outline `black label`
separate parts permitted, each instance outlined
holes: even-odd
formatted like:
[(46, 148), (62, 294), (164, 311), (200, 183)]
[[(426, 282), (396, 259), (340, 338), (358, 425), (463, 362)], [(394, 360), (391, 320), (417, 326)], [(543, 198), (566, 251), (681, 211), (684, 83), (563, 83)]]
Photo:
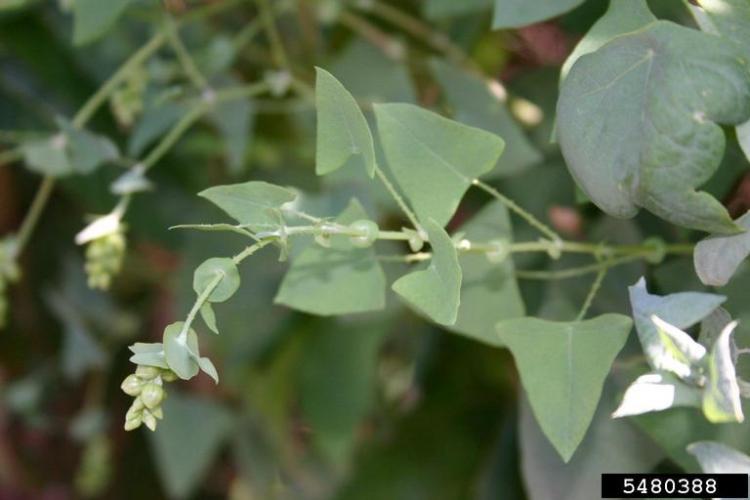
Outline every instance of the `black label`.
[(748, 499), (748, 474), (602, 474), (602, 498), (710, 498), (715, 497)]

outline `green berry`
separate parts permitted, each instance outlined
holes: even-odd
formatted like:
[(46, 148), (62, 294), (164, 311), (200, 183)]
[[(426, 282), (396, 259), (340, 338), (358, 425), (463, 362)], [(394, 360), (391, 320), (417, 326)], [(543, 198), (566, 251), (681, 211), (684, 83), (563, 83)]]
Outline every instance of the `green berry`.
[(379, 231), (378, 225), (374, 222), (370, 220), (359, 220), (352, 223), (349, 227), (351, 231), (360, 234), (349, 238), (353, 246), (360, 248), (366, 248), (371, 246), (377, 239)]
[(133, 374), (131, 374), (123, 380), (121, 385), (121, 389), (127, 394), (131, 396), (136, 396), (140, 394), (143, 386), (143, 382), (140, 378)]

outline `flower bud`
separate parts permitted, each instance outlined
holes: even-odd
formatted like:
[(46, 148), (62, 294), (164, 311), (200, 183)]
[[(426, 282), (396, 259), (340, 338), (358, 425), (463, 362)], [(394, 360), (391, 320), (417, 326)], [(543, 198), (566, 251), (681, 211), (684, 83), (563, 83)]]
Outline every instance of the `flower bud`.
[(149, 410), (158, 407), (164, 398), (164, 391), (161, 386), (154, 383), (148, 383), (143, 388), (139, 397), (143, 402), (144, 404)]
[(157, 423), (157, 421), (155, 417), (148, 410), (144, 410), (142, 421), (151, 431), (155, 431)]
[(131, 396), (136, 396), (141, 393), (141, 391), (143, 384), (142, 380), (134, 374), (131, 374), (124, 379), (121, 385), (121, 389), (127, 394)]
[(156, 367), (141, 365), (139, 365), (135, 371), (135, 375), (144, 380), (152, 380), (161, 374), (161, 370)]
[(374, 222), (370, 220), (358, 220), (349, 225), (349, 229), (354, 232), (359, 233), (359, 235), (350, 237), (350, 240), (353, 246), (360, 248), (366, 248), (371, 246), (377, 239), (379, 231), (378, 225)]
[(129, 431), (137, 429), (141, 425), (142, 421), (141, 417), (135, 417), (132, 419), (126, 419), (124, 426), (124, 430)]
[(497, 264), (504, 262), (507, 258), (510, 253), (511, 249), (510, 242), (506, 239), (498, 239), (490, 241), (490, 244), (493, 248), (493, 250), (486, 253), (487, 258), (490, 263)]
[(163, 381), (168, 382), (173, 382), (177, 380), (178, 378), (176, 374), (170, 370), (166, 369), (161, 371), (161, 376)]

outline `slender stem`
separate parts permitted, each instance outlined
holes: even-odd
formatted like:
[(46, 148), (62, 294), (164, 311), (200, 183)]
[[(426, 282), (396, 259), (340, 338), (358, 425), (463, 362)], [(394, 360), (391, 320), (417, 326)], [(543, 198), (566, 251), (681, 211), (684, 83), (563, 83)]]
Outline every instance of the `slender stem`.
[(274, 239), (265, 239), (267, 240), (262, 240), (252, 245), (247, 247), (241, 252), (232, 257), (233, 262), (236, 264), (240, 264), (244, 260), (266, 246), (274, 242)]
[(628, 255), (610, 260), (606, 262), (598, 262), (593, 264), (556, 271), (516, 271), (516, 277), (523, 279), (536, 280), (559, 280), (572, 278), (600, 271), (602, 269), (609, 269), (613, 267), (638, 260), (647, 257), (645, 253), (640, 255), (636, 254)]
[(260, 15), (263, 21), (265, 30), (269, 39), (271, 47), (271, 51), (274, 61), (278, 68), (283, 69), (287, 69), (290, 67), (288, 58), (281, 38), (275, 22), (273, 11), (268, 0), (256, 0), (260, 11)]
[(576, 318), (576, 321), (580, 321), (583, 320), (600, 288), (609, 268), (610, 267), (605, 267), (600, 269), (597, 274), (585, 299), (583, 304)]
[(17, 257), (28, 242), (51, 195), (55, 184), (55, 179), (46, 175), (42, 180), (28, 212), (25, 217), (18, 232), (15, 248), (15, 253), (14, 258)]
[(418, 232), (423, 232), (417, 218), (415, 213), (411, 210), (404, 200), (382, 170), (379, 165), (376, 164), (374, 169), (376, 175), (381, 181), (414, 227)]
[(474, 179), (471, 183), (480, 189), (488, 193), (522, 218), (530, 225), (555, 242), (560, 242), (561, 238), (557, 233), (530, 213), (518, 205), (511, 199), (502, 194), (491, 186), (478, 179)]
[(376, 0), (371, 3), (362, 4), (364, 10), (368, 11), (388, 22), (445, 55), (450, 60), (475, 72), (479, 72), (476, 66), (468, 55), (446, 35), (433, 29), (432, 27), (391, 4)]
[(187, 334), (198, 312), (210, 295), (224, 278), (225, 274), (221, 271), (217, 271), (215, 277), (209, 282), (204, 290), (200, 293), (189, 312), (182, 329), (177, 339), (183, 342), (186, 340)]
[(202, 103), (193, 108), (178, 121), (154, 148), (150, 152), (144, 160), (140, 164), (144, 172), (148, 170), (156, 164), (174, 145), (182, 136), (205, 112), (207, 108), (206, 103)]
[(344, 10), (339, 13), (338, 20), (340, 24), (348, 28), (378, 48), (390, 58), (400, 59), (403, 57), (404, 49), (403, 45), (398, 41), (364, 18), (355, 13), (348, 10)]
[(80, 128), (84, 126), (120, 83), (128, 76), (132, 69), (140, 65), (145, 61), (162, 46), (165, 41), (165, 33), (159, 32), (137, 51), (96, 91), (76, 114), (72, 121), (74, 126)]
[(177, 57), (185, 73), (191, 81), (193, 85), (199, 89), (203, 90), (209, 87), (208, 82), (199, 70), (192, 57), (185, 47), (179, 35), (178, 28), (175, 22), (170, 19), (167, 24), (167, 33), (169, 42)]

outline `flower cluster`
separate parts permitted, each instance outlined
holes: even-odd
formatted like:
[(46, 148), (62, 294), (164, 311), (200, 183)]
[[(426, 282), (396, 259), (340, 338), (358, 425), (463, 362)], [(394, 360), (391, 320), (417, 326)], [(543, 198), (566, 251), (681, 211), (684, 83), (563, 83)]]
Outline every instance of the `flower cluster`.
[(166, 393), (164, 389), (164, 383), (175, 381), (177, 377), (172, 371), (151, 366), (139, 365), (134, 373), (125, 378), (121, 385), (122, 390), (127, 394), (135, 398), (126, 415), (124, 427), (126, 431), (134, 430), (144, 424), (152, 431), (156, 429), (157, 419), (163, 419), (162, 403), (166, 397)]

